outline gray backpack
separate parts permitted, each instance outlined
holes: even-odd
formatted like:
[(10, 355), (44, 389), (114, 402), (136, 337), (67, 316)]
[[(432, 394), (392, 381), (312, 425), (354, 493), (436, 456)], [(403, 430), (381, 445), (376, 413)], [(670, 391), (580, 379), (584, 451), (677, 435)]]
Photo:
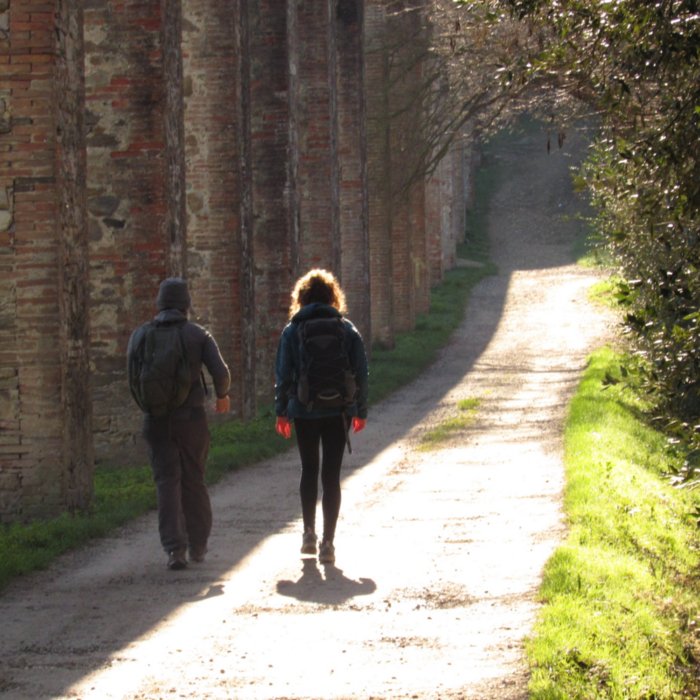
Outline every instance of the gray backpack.
[(157, 417), (165, 416), (184, 403), (191, 389), (191, 376), (186, 347), (182, 332), (183, 321), (162, 323), (150, 321), (137, 328), (131, 336), (127, 351), (127, 365), (129, 386), (134, 400), (144, 412)]

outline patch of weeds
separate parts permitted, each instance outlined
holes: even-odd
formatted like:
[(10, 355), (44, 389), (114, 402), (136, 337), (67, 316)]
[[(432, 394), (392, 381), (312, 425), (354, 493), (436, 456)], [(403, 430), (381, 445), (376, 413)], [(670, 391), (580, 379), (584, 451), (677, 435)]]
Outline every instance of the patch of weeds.
[(619, 310), (620, 306), (619, 291), (619, 286), (617, 280), (613, 277), (608, 277), (596, 283), (588, 290), (588, 298), (593, 302), (609, 308)]
[(427, 451), (438, 448), (440, 444), (448, 440), (458, 433), (466, 429), (475, 422), (480, 401), (478, 398), (469, 398), (458, 401), (457, 405), (457, 415), (449, 417), (437, 425), (426, 431), (422, 436), (420, 442), (419, 449)]

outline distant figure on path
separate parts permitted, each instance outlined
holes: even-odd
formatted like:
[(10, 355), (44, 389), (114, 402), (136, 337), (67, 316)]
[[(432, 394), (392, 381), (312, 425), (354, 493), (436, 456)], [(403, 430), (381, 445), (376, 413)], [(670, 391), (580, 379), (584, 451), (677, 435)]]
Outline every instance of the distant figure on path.
[(315, 555), (317, 551), (317, 538), (315, 526), (319, 470), (320, 465), (322, 488), (323, 534), (318, 554), (321, 564), (333, 564), (335, 560), (334, 539), (341, 501), (340, 473), (345, 446), (349, 443), (349, 429), (358, 432), (365, 427), (367, 414), (368, 370), (365, 348), (361, 335), (351, 321), (343, 317), (345, 310), (345, 296), (333, 273), (320, 269), (313, 269), (297, 281), (292, 292), (288, 323), (281, 333), (276, 360), (275, 393), (276, 431), (287, 439), (291, 437), (293, 420), (301, 462), (300, 492), (304, 530), (301, 550), (302, 554)]

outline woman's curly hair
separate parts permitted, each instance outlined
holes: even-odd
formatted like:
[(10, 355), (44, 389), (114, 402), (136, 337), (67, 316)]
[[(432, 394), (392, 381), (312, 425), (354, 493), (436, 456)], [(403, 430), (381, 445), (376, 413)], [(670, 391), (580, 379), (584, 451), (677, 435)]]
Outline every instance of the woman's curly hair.
[(332, 273), (324, 269), (315, 268), (311, 270), (298, 279), (291, 294), (291, 302), (289, 310), (290, 319), (304, 306), (313, 303), (323, 303), (335, 307), (342, 315), (346, 310), (345, 295), (338, 281)]

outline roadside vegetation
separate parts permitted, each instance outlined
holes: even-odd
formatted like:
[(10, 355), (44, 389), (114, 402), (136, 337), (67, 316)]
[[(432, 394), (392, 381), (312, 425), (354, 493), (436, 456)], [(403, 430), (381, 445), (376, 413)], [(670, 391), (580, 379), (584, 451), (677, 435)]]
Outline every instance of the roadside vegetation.
[(650, 405), (633, 386), (634, 362), (606, 347), (593, 354), (569, 411), (565, 435), (566, 486), (564, 503), (569, 535), (547, 564), (540, 595), (545, 603), (527, 647), (531, 666), (530, 697), (536, 700), (566, 700), (590, 698), (669, 700), (700, 695), (698, 667), (700, 656), (700, 591), (698, 585), (698, 494), (686, 463), (687, 450), (649, 423)]
[(475, 422), (478, 412), (478, 408), (480, 404), (480, 399), (476, 398), (468, 398), (457, 401), (456, 408), (456, 412), (428, 430), (421, 436), (419, 449), (425, 451), (437, 449), (444, 443), (448, 441), (457, 434), (466, 429)]

